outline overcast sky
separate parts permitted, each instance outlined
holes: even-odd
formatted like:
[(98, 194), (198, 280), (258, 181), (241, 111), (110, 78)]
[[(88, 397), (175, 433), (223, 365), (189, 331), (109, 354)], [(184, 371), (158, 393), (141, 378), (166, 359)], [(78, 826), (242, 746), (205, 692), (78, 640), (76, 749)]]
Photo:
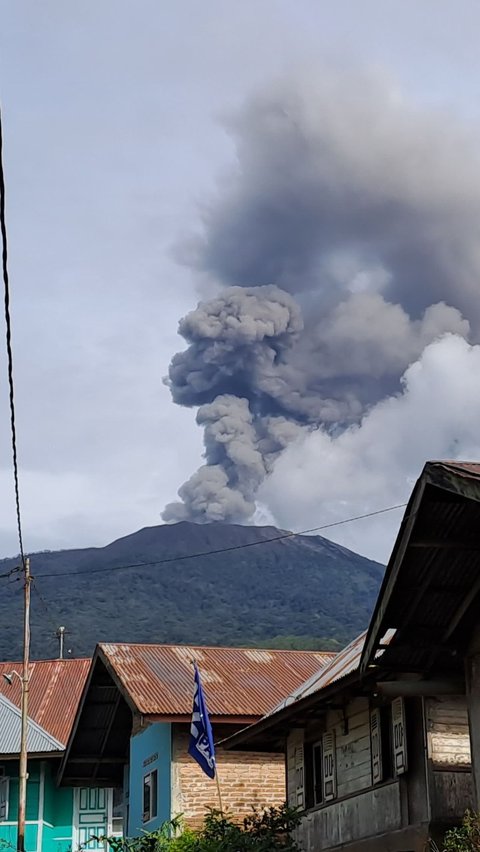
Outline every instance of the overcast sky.
[[(392, 81), (423, 111), (442, 107), (453, 124), (478, 122), (480, 75), (478, 60), (479, 5), (475, 0), (377, 0), (322, 2), (315, 0), (208, 0), (129, 0), (41, 0), (0, 0), (0, 90), (3, 112), (19, 449), (25, 544), (28, 550), (102, 544), (146, 525), (161, 523), (161, 511), (201, 462), (202, 435), (192, 410), (176, 406), (162, 381), (172, 356), (182, 345), (177, 335), (178, 320), (204, 295), (205, 279), (179, 262), (175, 246), (197, 228), (203, 206), (235, 161), (235, 148), (222, 120), (270, 80), (321, 75), (345, 67), (353, 79), (367, 70)], [(263, 490), (259, 516), (285, 527), (301, 529), (405, 500), (431, 446), (424, 440), (416, 453), (399, 453), (399, 440), (388, 443), (389, 427), (379, 431), (367, 424), (367, 445), (379, 446), (383, 480), (369, 476), (371, 465), (342, 444), (341, 469), (332, 495), (328, 491), (340, 468), (328, 465), (329, 447), (314, 448), (316, 490), (304, 487), (312, 473), (296, 445)], [(0, 555), (16, 553), (5, 378), (0, 413)], [(340, 530), (334, 537), (353, 549), (385, 560), (399, 519), (398, 511), (390, 520), (363, 521)], [(409, 398), (397, 401), (402, 448), (411, 443), (419, 370), (409, 378)], [(456, 437), (447, 429), (432, 451), (444, 454)], [(463, 430), (462, 449), (478, 452), (474, 433)], [(452, 358), (467, 358), (460, 341), (452, 341)], [(454, 369), (447, 388), (457, 388)]]

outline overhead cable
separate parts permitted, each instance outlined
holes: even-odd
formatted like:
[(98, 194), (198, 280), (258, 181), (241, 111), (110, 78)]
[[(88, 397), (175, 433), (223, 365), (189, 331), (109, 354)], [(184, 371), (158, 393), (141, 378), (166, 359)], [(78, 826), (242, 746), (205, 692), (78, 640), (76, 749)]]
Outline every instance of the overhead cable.
[(149, 567), (168, 564), (176, 562), (227, 553), (261, 545), (268, 544), (298, 536), (305, 535), (386, 513), (398, 509), (404, 508), (407, 504), (403, 503), (367, 513), (296, 532), (285, 532), (273, 537), (217, 549), (170, 557), (163, 559), (146, 562), (140, 562), (94, 569), (87, 569), (83, 571), (67, 571), (42, 573), (36, 572), (36, 579), (66, 576), (72, 577), (76, 576), (100, 574), (122, 570)]
[(12, 338), (10, 308), (10, 294), (8, 268), (8, 250), (5, 208), (5, 184), (3, 164), (3, 144), (2, 117), (0, 108), (0, 229), (2, 237), (2, 265), (4, 288), (4, 308), (6, 339), (7, 365), (9, 394), (10, 422), (12, 457), (17, 527), (20, 555), (23, 569), (25, 570), (25, 558), (23, 540), (21, 515), (17, 449), (15, 406), (13, 368)]

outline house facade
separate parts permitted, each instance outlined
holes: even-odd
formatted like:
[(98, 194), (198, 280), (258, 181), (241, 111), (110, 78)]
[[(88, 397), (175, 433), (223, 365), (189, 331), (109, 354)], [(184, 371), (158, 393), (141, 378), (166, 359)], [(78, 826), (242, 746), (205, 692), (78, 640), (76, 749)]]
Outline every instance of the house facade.
[[(112, 789), (96, 788), (57, 788), (57, 774), (91, 661), (70, 659), (32, 662), (30, 669), (30, 695), (27, 733), (28, 765), (25, 844), (27, 852), (67, 852), (80, 846), (91, 834), (121, 833), (121, 823), (115, 815), (116, 800)], [(16, 849), (17, 835), (19, 757), (21, 725), (20, 701), (21, 691), (19, 679), (14, 677), (11, 684), (1, 676), (21, 669), (21, 664), (0, 663), (0, 840)]]
[(226, 742), (228, 749), (284, 749), (287, 761), (288, 802), (303, 809), (298, 839), (305, 851), (346, 849), (355, 852), (424, 852), (431, 839), (440, 844), (446, 829), (460, 822), (466, 808), (479, 808), (479, 754), (478, 749), (480, 645), (478, 641), (480, 578), (478, 555), (480, 540), (480, 465), (429, 462), (416, 485), (399, 532), (369, 628), (329, 664), (256, 724)]
[[(207, 777), (187, 752), (193, 700), (193, 659), (197, 664), (201, 674), (215, 739), (220, 740), (259, 718), (294, 688), (334, 657), (332, 653), (151, 645), (100, 645), (96, 650), (77, 716), (59, 774), (59, 783), (65, 786), (102, 784), (107, 787), (123, 784), (127, 833), (132, 836), (159, 828), (162, 823), (181, 814), (188, 825), (194, 826), (202, 823), (207, 807), (218, 807), (216, 783)], [(236, 817), (249, 813), (252, 804), (259, 806), (283, 803), (286, 795), (284, 754), (280, 753), (230, 753), (218, 746), (216, 756), (224, 808)]]

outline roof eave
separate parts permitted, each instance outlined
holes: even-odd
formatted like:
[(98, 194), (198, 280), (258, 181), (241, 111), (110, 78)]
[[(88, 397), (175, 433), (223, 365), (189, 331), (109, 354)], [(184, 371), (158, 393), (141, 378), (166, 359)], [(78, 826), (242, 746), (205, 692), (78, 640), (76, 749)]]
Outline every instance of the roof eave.
[(464, 463), (440, 461), (429, 461), (425, 465), (421, 475), (416, 483), (407, 506), (387, 567), (368, 630), (360, 662), (360, 671), (363, 675), (374, 662), (376, 651), (385, 631), (384, 618), (397, 582), (399, 574), (415, 525), (426, 487), (429, 485), (458, 495), (464, 498), (480, 502), (480, 476), (475, 472), (469, 472)]
[(246, 746), (254, 739), (268, 732), (271, 737), (277, 728), (280, 736), (282, 727), (288, 723), (288, 727), (296, 727), (291, 723), (298, 716), (306, 715), (308, 711), (314, 707), (319, 707), (322, 712), (327, 710), (327, 705), (335, 694), (349, 690), (361, 680), (360, 672), (357, 670), (328, 685), (321, 690), (299, 699), (284, 707), (272, 714), (263, 718), (222, 741), (222, 746), (229, 750), (236, 750)]

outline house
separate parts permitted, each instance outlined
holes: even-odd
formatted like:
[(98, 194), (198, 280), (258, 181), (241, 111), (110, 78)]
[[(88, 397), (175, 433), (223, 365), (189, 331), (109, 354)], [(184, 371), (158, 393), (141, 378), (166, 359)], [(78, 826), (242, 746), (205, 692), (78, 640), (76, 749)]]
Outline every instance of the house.
[[(65, 852), (78, 846), (85, 836), (84, 815), (95, 813), (98, 834), (114, 827), (121, 831), (121, 824), (113, 825), (113, 790), (86, 790), (67, 788), (57, 789), (56, 776), (73, 723), (79, 700), (88, 672), (90, 661), (83, 659), (33, 661), (30, 666), (29, 713), (27, 733), (28, 763), (26, 818), (26, 852)], [(0, 840), (16, 849), (18, 800), (18, 779), (21, 721), (21, 686), (19, 677), (11, 677), (11, 683), (3, 677), (13, 671), (22, 672), (22, 663), (0, 663)]]
[[(216, 783), (206, 776), (187, 752), (193, 701), (193, 659), (198, 664), (216, 741), (259, 718), (301, 683), (334, 657), (333, 653), (228, 648), (125, 644), (101, 644), (96, 649), (77, 715), (57, 779), (62, 786), (124, 786), (127, 833), (131, 836), (158, 828), (163, 822), (181, 813), (189, 825), (200, 824), (208, 806), (218, 807)], [(237, 817), (248, 812), (251, 804), (266, 805), (285, 801), (285, 771), (283, 754), (230, 754), (219, 748), (217, 754), (218, 774), (222, 790), (224, 807)]]
[(283, 747), (287, 760), (288, 801), (304, 811), (297, 838), (305, 851), (345, 849), (356, 852), (424, 852), (431, 838), (439, 842), (447, 828), (459, 822), (467, 807), (479, 808), (480, 776), (480, 523), (480, 464), (432, 461), (426, 464), (410, 498), (387, 569), (368, 631), (356, 639), (329, 664), (293, 692), (259, 722), (230, 738), (225, 744), (227, 750), (276, 751)]

